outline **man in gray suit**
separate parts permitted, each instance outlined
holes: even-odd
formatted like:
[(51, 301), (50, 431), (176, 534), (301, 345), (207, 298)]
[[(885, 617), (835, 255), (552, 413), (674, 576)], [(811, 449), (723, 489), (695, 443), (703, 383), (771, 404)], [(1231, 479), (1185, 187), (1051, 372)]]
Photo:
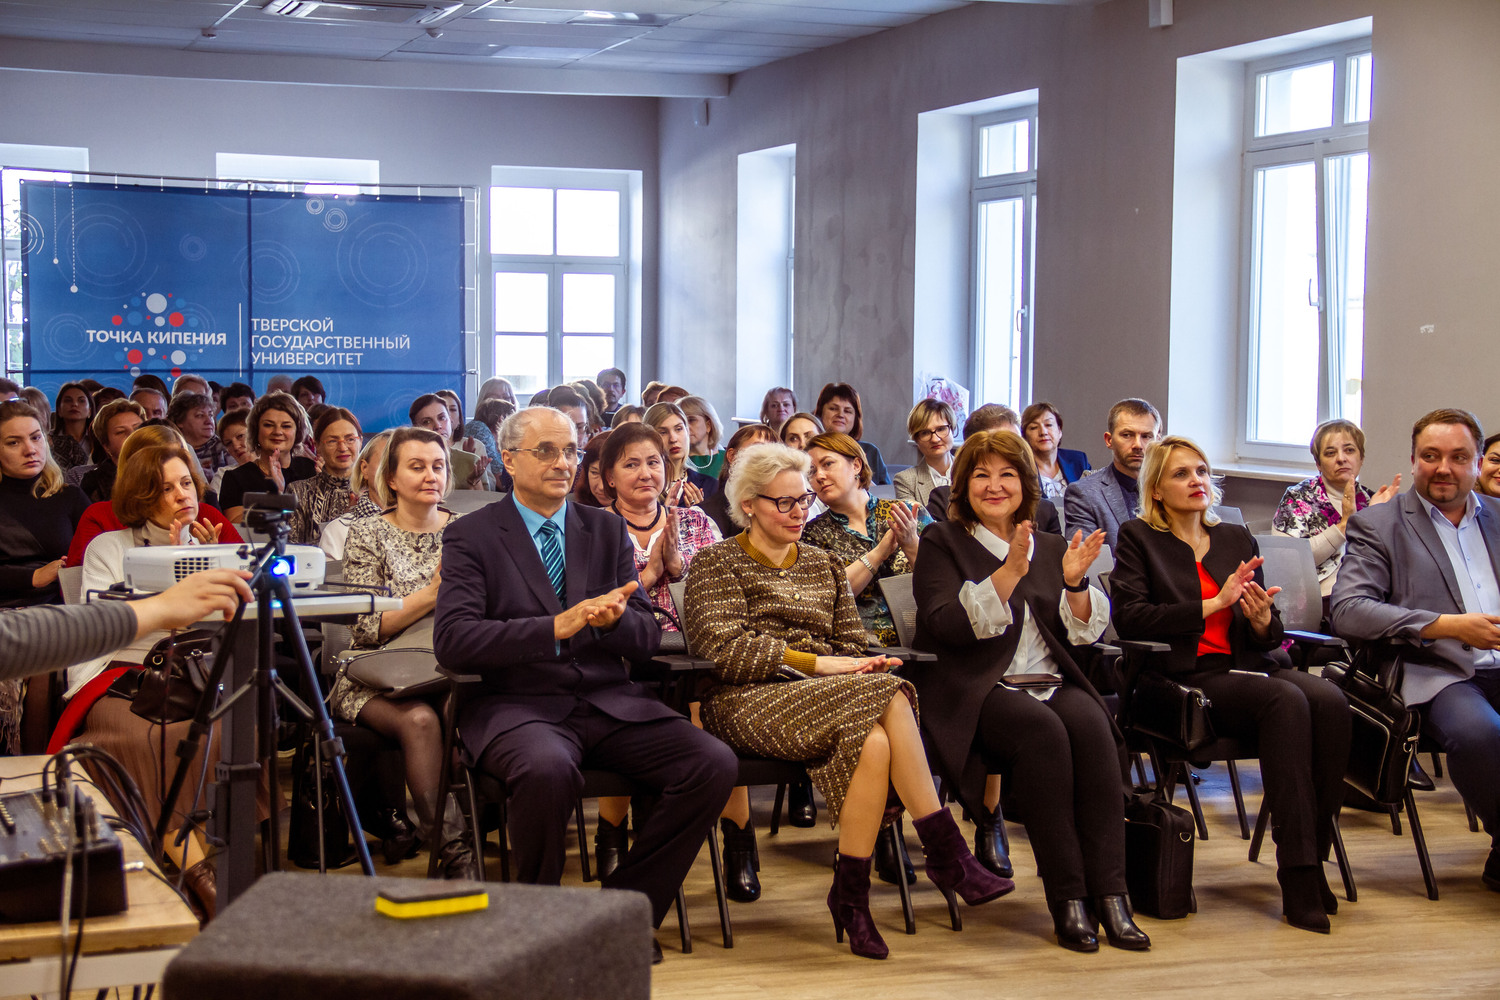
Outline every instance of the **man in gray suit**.
[(1137, 480), (1146, 448), (1161, 435), (1161, 418), (1156, 408), (1145, 399), (1127, 398), (1116, 403), (1109, 412), (1104, 442), (1114, 456), (1111, 464), (1068, 485), (1064, 497), (1064, 513), (1068, 534), (1081, 529), (1085, 537), (1100, 529), (1106, 532), (1106, 544), (1114, 549), (1120, 524), (1134, 517), (1139, 506)]
[(1358, 640), (1384, 640), (1399, 648), (1404, 664), (1402, 693), (1408, 707), (1422, 707), (1423, 731), (1435, 739), (1447, 754), (1453, 783), (1492, 837), (1492, 848), (1482, 876), (1486, 886), (1500, 892), (1500, 851), (1493, 838), (1500, 833), (1500, 657), (1500, 506), (1473, 491), (1478, 475), (1483, 432), (1473, 414), (1455, 408), (1430, 412), (1415, 423), (1412, 436), (1413, 488), (1393, 502), (1372, 506), (1351, 517), (1346, 533), (1347, 549), (1331, 598), (1333, 627), (1342, 637)]

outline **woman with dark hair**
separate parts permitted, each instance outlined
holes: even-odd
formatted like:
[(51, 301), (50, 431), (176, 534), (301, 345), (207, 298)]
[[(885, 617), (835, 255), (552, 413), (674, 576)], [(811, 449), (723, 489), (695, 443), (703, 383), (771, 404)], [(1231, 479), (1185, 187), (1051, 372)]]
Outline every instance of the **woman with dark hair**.
[(1484, 442), (1481, 454), (1481, 471), (1475, 488), (1485, 495), (1493, 497), (1500, 497), (1500, 434), (1495, 434), (1488, 437)]
[(923, 725), (943, 773), (976, 821), (981, 842), (994, 835), (1000, 787), (984, 775), (1001, 773), (1018, 802), (1041, 875), (1058, 944), (1075, 951), (1097, 951), (1100, 923), (1111, 946), (1131, 950), (1148, 949), (1150, 940), (1134, 923), (1126, 900), (1124, 802), (1119, 733), (1106, 706), (1073, 658), (1073, 648), (1095, 642), (1108, 624), (1109, 604), (1103, 592), (1088, 584), (1087, 572), (1102, 548), (1104, 531), (1069, 541), (1032, 528), (1040, 490), (1029, 446), (1011, 431), (984, 431), (969, 437), (954, 463), (952, 518), (923, 532), (913, 585), (918, 607), (915, 646), (938, 654), (938, 665), (915, 678), (923, 709)]
[(880, 451), (876, 445), (861, 440), (864, 429), (860, 396), (853, 386), (846, 383), (827, 383), (820, 392), (814, 411), (827, 432), (845, 434), (858, 441), (868, 463), (873, 483), (881, 485), (889, 485), (891, 481)]
[(690, 452), (690, 435), (686, 413), (675, 402), (657, 402), (645, 412), (643, 423), (657, 432), (665, 445), (668, 464), (666, 502), (671, 506), (695, 506), (718, 489), (718, 481), (692, 469), (687, 462)]
[[(384, 587), (402, 602), (400, 609), (360, 615), (353, 628), (355, 649), (375, 649), (389, 644), (399, 637), (404, 648), (431, 647), (432, 617), (441, 580), (442, 531), (459, 516), (441, 505), (452, 488), (448, 435), (418, 427), (401, 427), (391, 435), (373, 485), (384, 513), (352, 522), (344, 551), (344, 582), (358, 586)], [(350, 678), (341, 666), (329, 696), (330, 707), (343, 719), (364, 725), (401, 743), (407, 784), (415, 804), (420, 830), (427, 835), (442, 819), (440, 804), (443, 736), (438, 713), (423, 699), (393, 699)], [(444, 878), (473, 878), (474, 860), (462, 837), (444, 829), (441, 853)], [(396, 859), (418, 847), (417, 843), (391, 845)]]
[(80, 486), (91, 501), (103, 501), (111, 498), (121, 450), (125, 442), (145, 422), (145, 412), (139, 405), (124, 397), (104, 404), (96, 413), (92, 429), (99, 450), (103, 452), (94, 467), (81, 477)]
[(194, 451), (204, 475), (211, 479), (219, 469), (232, 465), (229, 453), (215, 433), (214, 409), (211, 399), (205, 394), (180, 390), (170, 401), (168, 409), (168, 421), (182, 433), (188, 444)]
[(824, 426), (819, 418), (812, 414), (800, 411), (793, 414), (783, 422), (778, 433), (779, 442), (799, 450), (805, 450), (808, 443), (816, 436), (825, 432)]
[(1087, 455), (1081, 451), (1060, 448), (1063, 424), (1061, 414), (1051, 403), (1042, 401), (1031, 404), (1021, 413), (1021, 430), (1036, 457), (1036, 465), (1044, 497), (1048, 499), (1061, 498), (1068, 484), (1078, 480), (1091, 468)]
[(511, 479), (502, 462), (498, 445), (500, 425), (517, 410), (515, 404), (508, 400), (492, 396), (480, 400), (476, 405), (473, 418), (463, 428), (465, 434), (481, 443), (491, 461), (489, 469), (494, 478), (494, 490), (506, 493), (511, 491)]
[(1284, 637), (1280, 615), (1272, 600), (1279, 588), (1265, 588), (1256, 539), (1244, 526), (1224, 523), (1214, 510), (1222, 498), (1204, 451), (1188, 438), (1168, 435), (1147, 451), (1139, 477), (1141, 513), (1120, 527), (1111, 582), (1115, 629), (1122, 639), (1167, 642), (1172, 651), (1149, 658), (1145, 666), (1207, 695), (1209, 718), (1217, 735), (1246, 738), (1258, 746), (1265, 792), (1264, 807), (1271, 812), (1284, 916), (1294, 927), (1328, 934), (1337, 903), (1322, 868), (1332, 843), (1334, 821), (1342, 803), (1351, 736), (1350, 710), (1341, 688), (1317, 676), (1281, 667), (1266, 654), (1279, 648)]
[(616, 410), (611, 422), (611, 428), (618, 428), (628, 423), (637, 422), (642, 422), (646, 411), (646, 407), (635, 405), (622, 405)]
[(601, 462), (605, 445), (613, 434), (613, 430), (606, 430), (592, 437), (580, 454), (579, 468), (572, 499), (586, 506), (608, 507), (615, 499), (605, 484)]
[(514, 390), (510, 382), (505, 378), (496, 376), (486, 380), (480, 388), (478, 399), (479, 404), (491, 398), (508, 401), (513, 407), (518, 405)]
[(454, 482), (466, 489), (493, 489), (493, 478), (489, 475), (490, 457), (486, 454), (479, 454), (484, 448), (471, 438), (464, 439), (462, 444), (453, 444), (453, 420), (449, 402), (443, 395), (428, 392), (416, 398), (409, 409), (409, 419), (412, 425), (432, 431), (450, 443), (450, 460)]
[(89, 425), (93, 415), (93, 407), (89, 393), (80, 382), (67, 382), (61, 386), (56, 396), (53, 411), (50, 442), (53, 459), (62, 471), (91, 463), (95, 444)]
[(1318, 468), (1318, 474), (1287, 488), (1273, 518), (1273, 533), (1309, 539), (1325, 604), (1330, 596), (1344, 552), (1344, 531), (1352, 514), (1368, 506), (1386, 502), (1399, 492), (1401, 477), (1375, 491), (1357, 481), (1365, 455), (1365, 435), (1352, 421), (1337, 419), (1321, 423), (1314, 432), (1310, 448)]
[(798, 401), (795, 392), (789, 388), (776, 386), (766, 392), (759, 413), (760, 422), (772, 429), (774, 433), (779, 433), (782, 426), (794, 413), (798, 412)]
[(776, 434), (768, 425), (761, 423), (743, 425), (732, 434), (724, 451), (724, 463), (719, 475), (719, 490), (705, 498), (699, 506), (718, 526), (721, 536), (726, 538), (738, 533), (739, 529), (730, 518), (724, 486), (735, 458), (740, 451), (756, 444), (777, 442)]
[(317, 545), (324, 525), (349, 510), (358, 500), (351, 491), (350, 476), (363, 444), (362, 428), (356, 416), (345, 407), (328, 407), (314, 423), (314, 440), (322, 462), (320, 470), (313, 477), (290, 484), (287, 491), (297, 499), (289, 531), (289, 540), (295, 544)]
[(249, 442), (256, 459), (226, 472), (218, 499), (226, 517), (233, 523), (240, 523), (244, 513), (243, 497), (248, 493), (285, 493), (287, 484), (312, 477), (317, 472), (313, 459), (299, 454), (309, 429), (307, 417), (300, 403), (288, 393), (276, 391), (263, 394), (252, 408), (247, 423)]

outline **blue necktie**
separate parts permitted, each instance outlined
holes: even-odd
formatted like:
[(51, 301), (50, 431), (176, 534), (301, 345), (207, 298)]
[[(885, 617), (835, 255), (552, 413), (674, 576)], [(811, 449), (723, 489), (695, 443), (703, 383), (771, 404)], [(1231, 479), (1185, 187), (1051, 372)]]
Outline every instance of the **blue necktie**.
[(565, 564), (563, 549), (559, 537), (562, 531), (555, 522), (549, 520), (543, 523), (540, 529), (539, 551), (548, 576), (561, 605), (566, 607)]

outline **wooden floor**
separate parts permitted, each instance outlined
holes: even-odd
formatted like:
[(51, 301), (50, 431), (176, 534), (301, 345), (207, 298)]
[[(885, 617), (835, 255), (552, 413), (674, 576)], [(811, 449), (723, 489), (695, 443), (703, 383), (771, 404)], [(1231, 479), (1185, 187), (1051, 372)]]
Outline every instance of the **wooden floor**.
[[(824, 823), (807, 830), (786, 827), (774, 838), (765, 833), (770, 790), (756, 790), (764, 896), (754, 904), (731, 904), (736, 946), (728, 951), (721, 945), (706, 854), (700, 858), (687, 885), (695, 951), (680, 954), (675, 919), (669, 915), (658, 935), (667, 959), (654, 972), (655, 997), (747, 998), (912, 997), (1173, 997), (1500, 996), (1500, 896), (1479, 881), (1490, 838), (1468, 831), (1460, 799), (1444, 778), (1435, 792), (1419, 795), (1419, 808), (1440, 887), (1440, 901), (1427, 900), (1408, 826), (1395, 838), (1385, 816), (1345, 809), (1341, 823), (1356, 879), (1358, 902), (1345, 902), (1333, 863), (1326, 870), (1341, 900), (1329, 937), (1292, 929), (1280, 916), (1280, 900), (1269, 843), (1260, 863), (1250, 863), (1238, 831), (1224, 769), (1216, 766), (1203, 773), (1202, 793), (1211, 839), (1196, 842), (1197, 914), (1175, 921), (1140, 920), (1155, 946), (1144, 955), (1103, 947), (1098, 954), (1079, 955), (1057, 947), (1023, 828), (1010, 825), (1018, 888), (1009, 896), (980, 908), (964, 908), (965, 930), (951, 931), (942, 898), (922, 875), (913, 893), (919, 932), (904, 935), (896, 889), (879, 883), (871, 905), (892, 955), (880, 962), (857, 958), (836, 943), (825, 904), (834, 835)], [(1260, 798), (1258, 770), (1250, 763), (1241, 769), (1252, 820)], [(567, 879), (577, 879), (576, 853)]]

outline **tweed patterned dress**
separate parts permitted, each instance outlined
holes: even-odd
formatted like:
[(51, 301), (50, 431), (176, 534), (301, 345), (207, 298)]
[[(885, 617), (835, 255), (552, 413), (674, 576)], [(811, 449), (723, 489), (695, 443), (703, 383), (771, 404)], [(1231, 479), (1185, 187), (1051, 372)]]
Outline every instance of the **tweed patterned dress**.
[(701, 718), (705, 729), (738, 751), (806, 763), (811, 777), (828, 802), (831, 821), (836, 824), (866, 737), (896, 694), (905, 693), (915, 707), (916, 693), (908, 682), (884, 673), (832, 675), (785, 683), (776, 677), (788, 654), (864, 656), (867, 635), (848, 586), (843, 565), (828, 552), (809, 545), (796, 545), (786, 565), (777, 568), (749, 547), (747, 533), (698, 551), (688, 574), (684, 620), (692, 652), (716, 662), (715, 684), (702, 701)]

